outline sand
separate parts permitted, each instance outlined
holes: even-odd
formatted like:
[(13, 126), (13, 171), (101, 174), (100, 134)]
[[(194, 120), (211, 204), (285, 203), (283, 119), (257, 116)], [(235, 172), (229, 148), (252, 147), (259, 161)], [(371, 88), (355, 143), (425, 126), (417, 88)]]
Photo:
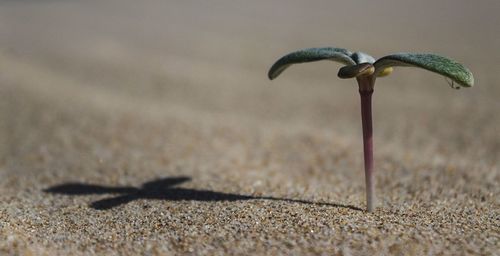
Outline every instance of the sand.
[[(437, 4), (430, 1), (385, 3), (367, 8), (359, 3), (336, 6), (326, 1), (312, 4), (284, 1), (274, 3), (219, 1), (209, 3), (146, 1), (139, 6), (131, 1), (4, 1), (0, 5), (0, 254), (11, 255), (306, 255), (497, 255), (500, 250), (500, 133), (498, 61), (498, 2), (473, 3), (450, 1)], [(292, 67), (274, 82), (267, 81), (266, 72), (274, 60), (290, 50), (315, 46), (337, 46), (363, 50), (377, 56), (400, 51), (438, 52), (464, 62), (476, 75), (476, 87), (453, 91), (440, 76), (414, 69), (397, 69), (392, 76), (378, 80), (374, 97), (375, 164), (378, 206), (374, 213), (365, 212), (364, 184), (359, 97), (354, 81), (335, 78), (339, 65), (326, 62)], [(353, 15), (362, 6), (361, 14), (374, 14), (374, 18)], [(385, 26), (366, 26), (377, 22)]]

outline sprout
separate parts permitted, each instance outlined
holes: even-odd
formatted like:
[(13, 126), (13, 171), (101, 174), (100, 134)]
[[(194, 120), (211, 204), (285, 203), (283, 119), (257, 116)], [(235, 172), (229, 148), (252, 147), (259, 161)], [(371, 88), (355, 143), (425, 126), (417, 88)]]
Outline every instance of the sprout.
[(296, 51), (286, 55), (279, 59), (269, 70), (268, 77), (272, 80), (279, 76), (283, 71), (293, 64), (303, 63), (324, 60), (335, 61), (346, 65), (338, 70), (338, 77), (343, 79), (352, 78), (356, 78), (358, 83), (361, 100), (361, 108), (363, 135), (364, 155), (367, 211), (372, 213), (376, 206), (374, 189), (375, 185), (373, 162), (373, 135), (372, 122), (371, 99), (376, 78), (390, 75), (393, 71), (393, 67), (418, 67), (441, 75), (448, 79), (450, 87), (457, 89), (461, 87), (471, 87), (474, 83), (474, 79), (472, 73), (462, 65), (452, 60), (438, 55), (425, 53), (399, 53), (386, 56), (376, 60), (370, 55), (360, 52), (351, 53), (348, 49), (329, 47), (324, 48), (312, 48)]

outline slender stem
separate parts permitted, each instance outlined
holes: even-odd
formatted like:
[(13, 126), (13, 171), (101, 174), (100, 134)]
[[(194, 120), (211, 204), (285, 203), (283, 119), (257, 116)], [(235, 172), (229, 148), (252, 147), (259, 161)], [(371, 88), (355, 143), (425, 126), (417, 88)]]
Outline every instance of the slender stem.
[(373, 159), (373, 137), (371, 101), (375, 79), (372, 75), (367, 77), (359, 77), (357, 78), (359, 85), (359, 91), (361, 99), (361, 107), (362, 121), (363, 135), (364, 157), (365, 174), (366, 194), (367, 211), (372, 213), (376, 206), (375, 195), (375, 182), (373, 166), (374, 166)]
[(367, 210), (369, 212), (373, 212), (376, 203), (375, 200), (375, 182), (373, 170), (373, 137), (372, 120), (371, 99), (373, 90), (369, 91), (361, 91), (360, 89), (361, 103), (362, 124), (363, 130), (364, 159), (365, 171), (366, 192)]

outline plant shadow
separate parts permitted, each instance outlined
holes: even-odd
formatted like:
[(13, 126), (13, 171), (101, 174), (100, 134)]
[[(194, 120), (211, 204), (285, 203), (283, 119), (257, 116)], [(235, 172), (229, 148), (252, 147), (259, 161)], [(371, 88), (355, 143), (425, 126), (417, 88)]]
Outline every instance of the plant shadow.
[(158, 179), (144, 183), (141, 187), (133, 187), (129, 186), (119, 187), (114, 187), (88, 184), (78, 183), (66, 183), (48, 188), (42, 191), (48, 193), (70, 195), (111, 194), (119, 194), (115, 196), (90, 203), (90, 207), (97, 210), (107, 210), (132, 201), (142, 199), (173, 201), (232, 201), (255, 200), (266, 200), (283, 201), (295, 203), (321, 205), (326, 206), (346, 208), (358, 211), (363, 210), (355, 206), (331, 203), (317, 202), (302, 200), (261, 196), (256, 196), (242, 195), (204, 190), (191, 189), (175, 187), (174, 186), (190, 181), (192, 178), (185, 176), (171, 177)]

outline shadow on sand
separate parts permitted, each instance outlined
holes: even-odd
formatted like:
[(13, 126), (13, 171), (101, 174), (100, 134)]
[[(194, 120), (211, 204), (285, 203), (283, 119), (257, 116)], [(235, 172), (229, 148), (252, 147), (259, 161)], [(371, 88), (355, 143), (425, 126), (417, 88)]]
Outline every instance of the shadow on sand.
[(260, 196), (251, 196), (217, 192), (206, 190), (199, 190), (173, 187), (192, 179), (189, 177), (182, 176), (180, 177), (172, 177), (157, 179), (143, 184), (140, 188), (134, 187), (112, 187), (79, 183), (67, 183), (51, 187), (44, 190), (44, 192), (57, 194), (72, 195), (107, 194), (118, 194), (118, 196), (108, 198), (96, 201), (90, 204), (90, 207), (99, 210), (107, 210), (132, 201), (140, 199), (150, 199), (172, 201), (179, 201), (183, 200), (194, 201), (230, 201), (253, 200), (267, 200), (284, 201), (294, 203), (310, 204), (346, 208), (354, 210), (361, 211), (361, 209), (354, 206), (330, 203), (316, 202), (301, 200)]

